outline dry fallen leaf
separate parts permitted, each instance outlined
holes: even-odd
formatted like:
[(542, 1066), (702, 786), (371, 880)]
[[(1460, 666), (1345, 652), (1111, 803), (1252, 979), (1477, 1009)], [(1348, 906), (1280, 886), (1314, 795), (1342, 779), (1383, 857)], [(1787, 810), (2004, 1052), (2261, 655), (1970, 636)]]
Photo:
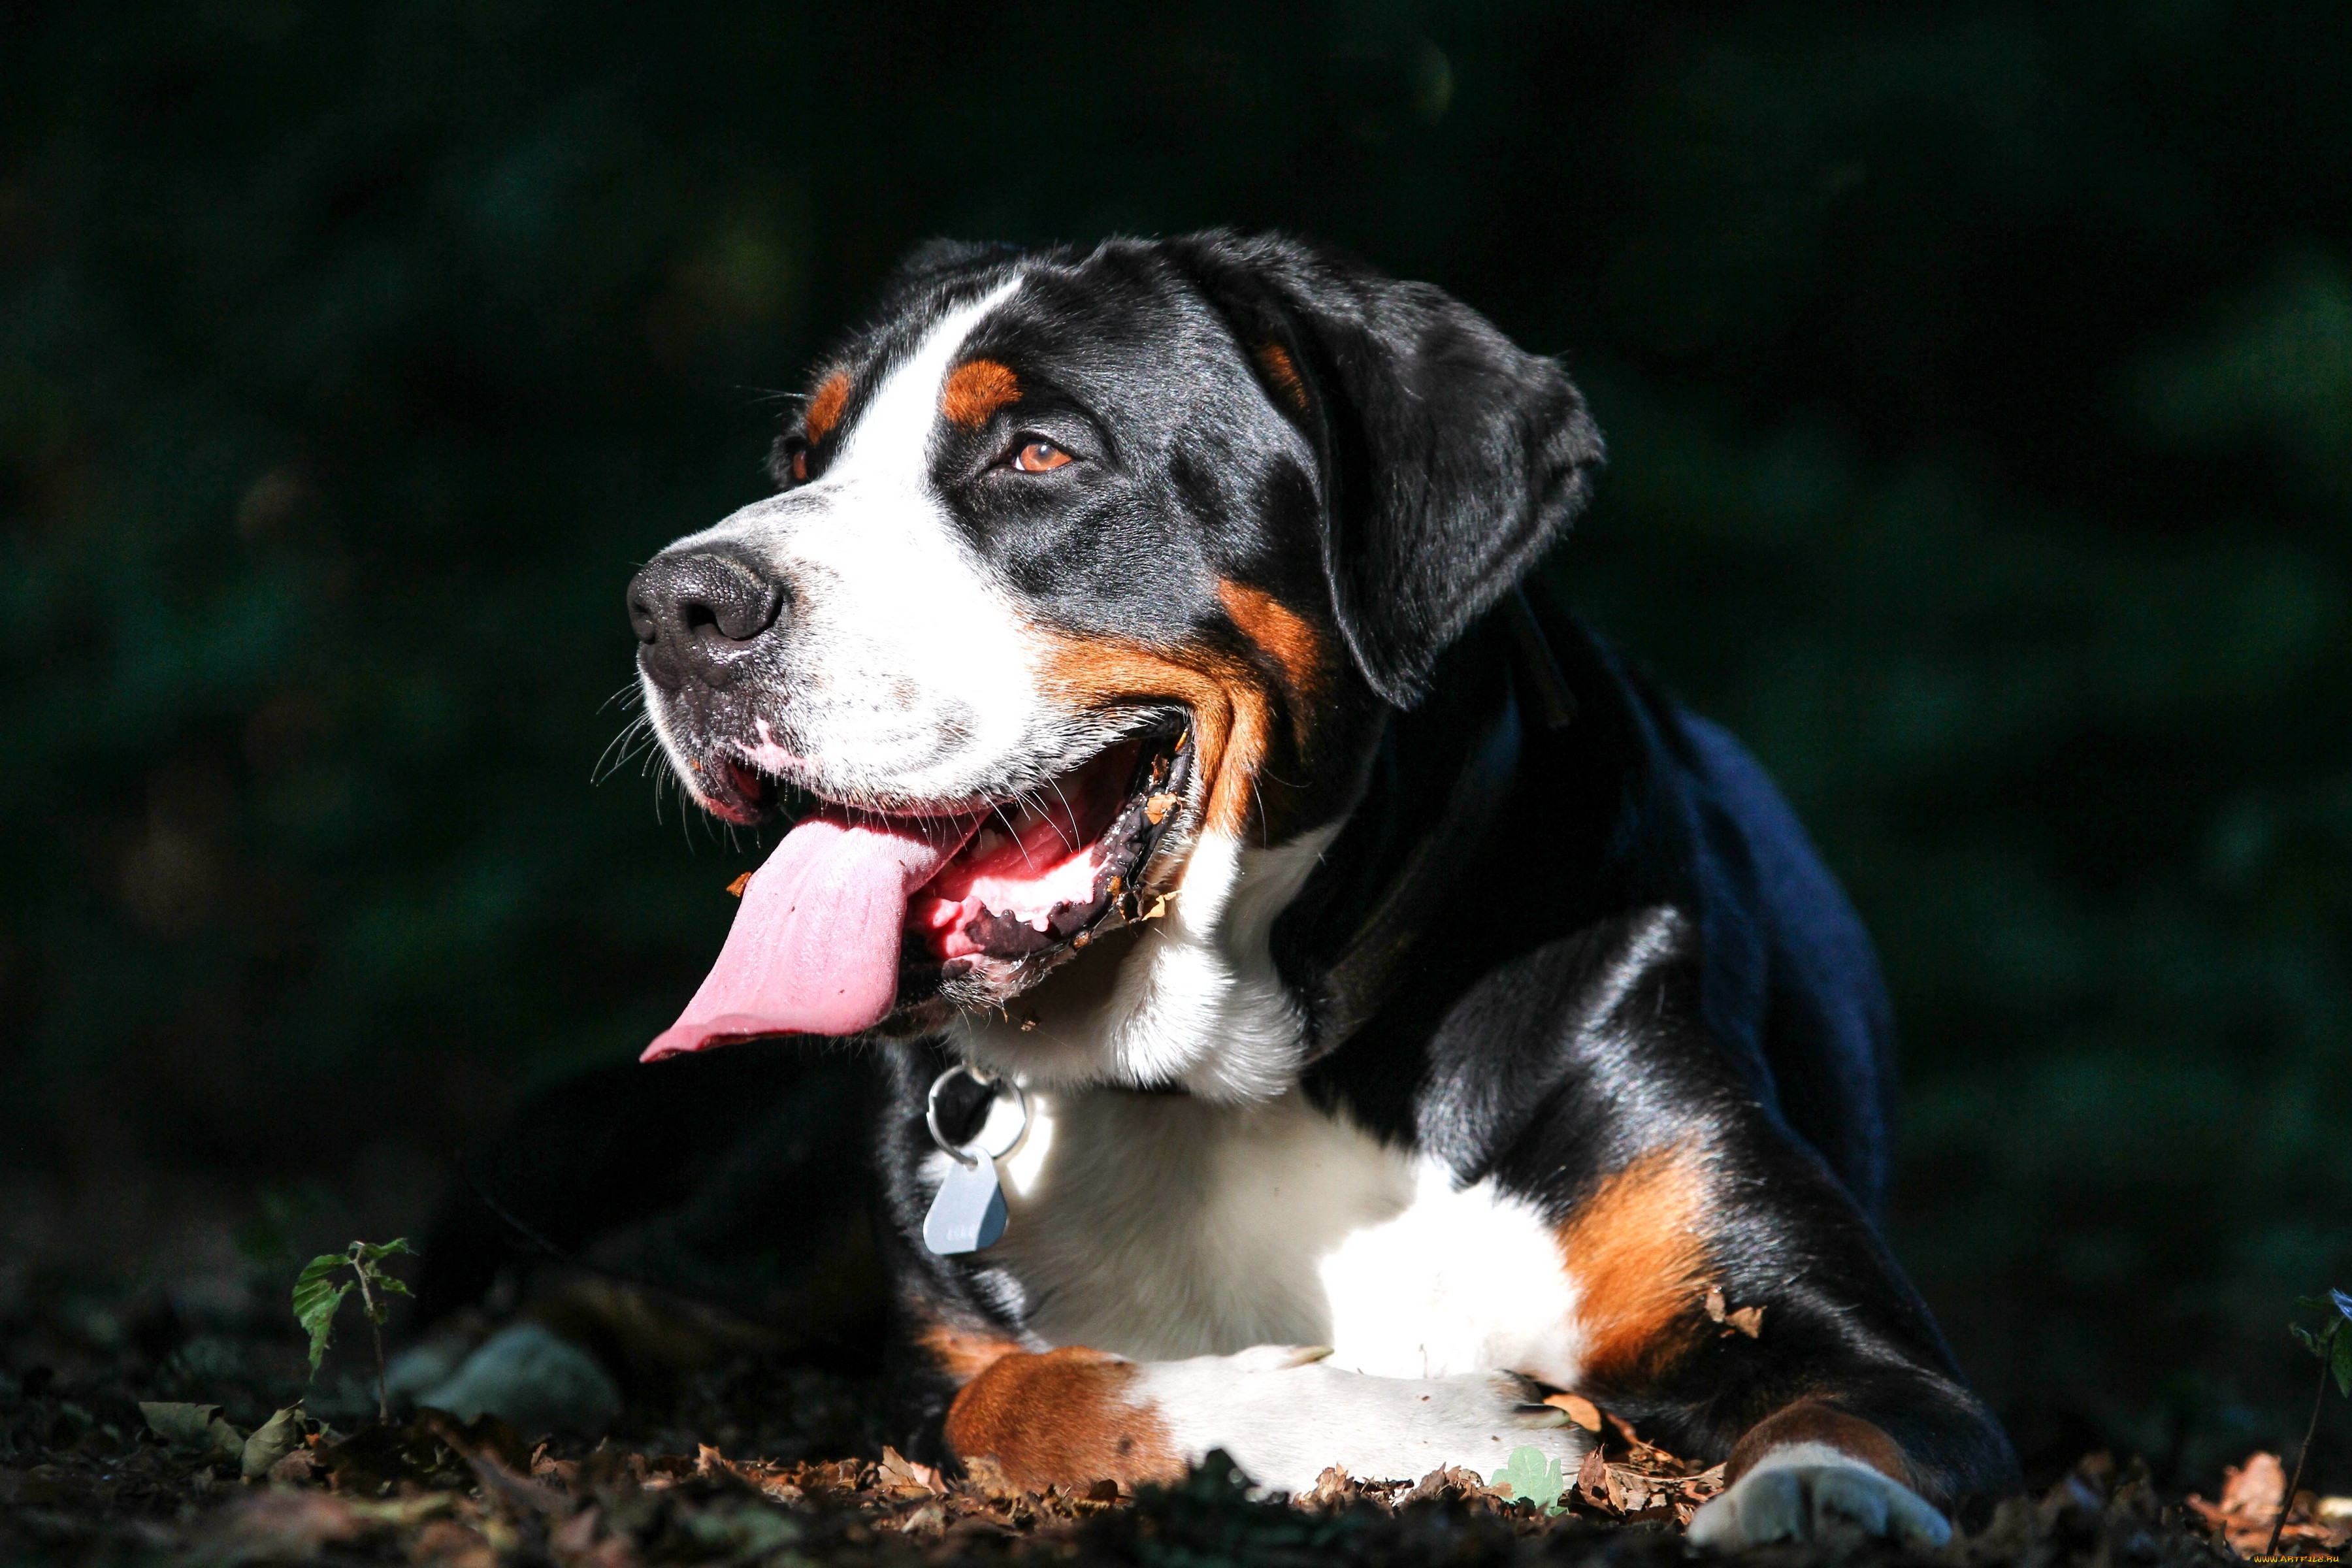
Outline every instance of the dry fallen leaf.
[(1763, 1307), (1750, 1306), (1730, 1310), (1724, 1290), (1718, 1285), (1710, 1285), (1706, 1291), (1703, 1303), (1705, 1312), (1710, 1321), (1725, 1326), (1726, 1335), (1735, 1331), (1751, 1338), (1760, 1337)]
[(914, 1495), (944, 1496), (947, 1490), (936, 1469), (908, 1460), (893, 1447), (886, 1446), (878, 1468), (884, 1486), (894, 1491)]
[(1599, 1433), (1603, 1426), (1601, 1413), (1591, 1401), (1573, 1393), (1560, 1393), (1547, 1396), (1543, 1403), (1564, 1411), (1574, 1424), (1591, 1433)]
[(1594, 1507), (1604, 1507), (1610, 1502), (1607, 1486), (1608, 1466), (1600, 1447), (1588, 1451), (1579, 1468), (1575, 1482), (1575, 1489), (1584, 1501)]
[(2232, 1467), (2225, 1469), (2225, 1483), (2221, 1502), (2221, 1509), (2228, 1513), (2275, 1513), (2284, 1494), (2286, 1478), (2279, 1457), (2265, 1451), (2251, 1455), (2242, 1468)]
[(1314, 1487), (1296, 1500), (1303, 1506), (1318, 1509), (1339, 1505), (1348, 1500), (1352, 1493), (1351, 1478), (1343, 1467), (1330, 1466), (1321, 1472)]

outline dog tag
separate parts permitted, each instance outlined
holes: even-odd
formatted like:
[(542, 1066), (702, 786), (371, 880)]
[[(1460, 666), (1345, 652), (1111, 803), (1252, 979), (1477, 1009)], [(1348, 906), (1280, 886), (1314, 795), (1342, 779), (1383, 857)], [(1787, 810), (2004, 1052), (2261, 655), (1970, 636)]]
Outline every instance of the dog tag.
[(923, 1232), (926, 1246), (935, 1254), (948, 1256), (975, 1252), (990, 1247), (1001, 1237), (1006, 1226), (1006, 1206), (994, 1160), (977, 1142), (961, 1151), (973, 1163), (952, 1163), (926, 1216)]
[[(930, 1086), (925, 1120), (935, 1144), (951, 1162), (925, 1219), (923, 1233), (926, 1247), (936, 1255), (953, 1256), (983, 1250), (1000, 1239), (1007, 1225), (1007, 1211), (995, 1160), (1013, 1152), (1025, 1139), (1029, 1121), (1029, 1101), (1017, 1084), (983, 1078), (971, 1068), (961, 1065), (948, 1068)], [(940, 1097), (946, 1085), (960, 1073), (992, 1089), (993, 1096), (985, 1122), (971, 1142), (959, 1147), (950, 1142), (940, 1124)]]

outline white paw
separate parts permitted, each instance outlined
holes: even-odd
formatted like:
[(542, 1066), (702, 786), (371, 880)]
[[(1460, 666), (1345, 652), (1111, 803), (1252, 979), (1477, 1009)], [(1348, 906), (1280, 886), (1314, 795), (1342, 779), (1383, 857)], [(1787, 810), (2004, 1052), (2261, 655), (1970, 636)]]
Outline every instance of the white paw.
[(1943, 1515), (1917, 1494), (1878, 1471), (1843, 1458), (1801, 1458), (1776, 1462), (1778, 1456), (1769, 1455), (1734, 1486), (1702, 1507), (1693, 1518), (1687, 1537), (1694, 1545), (1728, 1549), (1780, 1541), (1824, 1541), (1889, 1538), (1915, 1546), (1939, 1548), (1949, 1541), (1952, 1528)]
[(1559, 1411), (1538, 1403), (1533, 1387), (1511, 1373), (1477, 1373), (1430, 1379), (1385, 1378), (1331, 1366), (1322, 1347), (1258, 1346), (1234, 1355), (1145, 1365), (1136, 1394), (1153, 1403), (1175, 1444), (1194, 1457), (1220, 1447), (1260, 1486), (1295, 1493), (1310, 1489), (1323, 1470), (1336, 1464), (1359, 1479), (1419, 1479), (1435, 1469), (1453, 1466), (1486, 1475), (1503, 1467), (1515, 1447), (1531, 1447), (1574, 1472), (1591, 1440)]

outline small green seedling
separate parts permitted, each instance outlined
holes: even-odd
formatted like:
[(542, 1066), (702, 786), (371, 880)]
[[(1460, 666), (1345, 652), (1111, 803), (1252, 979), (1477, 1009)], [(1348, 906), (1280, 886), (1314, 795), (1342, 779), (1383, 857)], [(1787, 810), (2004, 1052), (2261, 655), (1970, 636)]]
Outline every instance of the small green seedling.
[[(404, 1237), (382, 1244), (352, 1243), (344, 1253), (317, 1256), (302, 1271), (292, 1289), (292, 1306), (297, 1321), (308, 1334), (310, 1373), (314, 1378), (330, 1342), (334, 1319), (345, 1297), (357, 1287), (373, 1335), (378, 1380), (379, 1420), (389, 1422), (385, 1363), (380, 1329), (388, 1317), (390, 1293), (412, 1294), (404, 1283), (383, 1269), (383, 1261), (394, 1255), (416, 1256)], [(336, 1277), (347, 1268), (354, 1278), (338, 1282)]]
[(1548, 1458), (1538, 1450), (1528, 1446), (1513, 1449), (1504, 1468), (1490, 1476), (1488, 1485), (1497, 1489), (1507, 1489), (1513, 1499), (1536, 1502), (1547, 1516), (1557, 1516), (1566, 1510), (1557, 1503), (1566, 1487), (1560, 1460)]
[(2297, 1298), (2297, 1308), (2329, 1314), (2325, 1327), (2316, 1332), (2299, 1324), (2290, 1324), (2291, 1334), (2320, 1362), (2320, 1372), (2310, 1417), (2293, 1477), (2286, 1487), (2265, 1554), (2273, 1556), (2297, 1490), (2322, 1408), (2326, 1387), (2332, 1377), (2343, 1397), (2352, 1398), (2352, 1295), (2332, 1288), (2326, 1298)]

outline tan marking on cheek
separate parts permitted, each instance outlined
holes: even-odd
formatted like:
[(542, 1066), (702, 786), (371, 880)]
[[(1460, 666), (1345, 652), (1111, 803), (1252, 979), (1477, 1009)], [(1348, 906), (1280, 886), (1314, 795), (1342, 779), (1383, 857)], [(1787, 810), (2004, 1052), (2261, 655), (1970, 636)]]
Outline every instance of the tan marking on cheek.
[(1272, 703), (1255, 671), (1236, 659), (1207, 649), (1187, 648), (1173, 654), (1113, 643), (1055, 638), (1044, 661), (1041, 689), (1047, 700), (1080, 712), (1123, 701), (1171, 700), (1183, 703), (1192, 713), (1194, 777), (1204, 793), (1203, 826), (1239, 838), (1248, 816), (1256, 773), (1265, 759), (1270, 737)]
[(1016, 401), (1020, 395), (1018, 379), (1009, 367), (993, 360), (972, 360), (956, 367), (947, 379), (941, 395), (941, 414), (950, 422), (966, 429), (977, 429), (1000, 409)]
[(1289, 353), (1278, 344), (1268, 342), (1259, 345), (1255, 353), (1257, 363), (1274, 389), (1298, 412), (1305, 413), (1308, 405), (1305, 389)]
[(850, 381), (845, 372), (836, 372), (823, 383), (810, 399), (805, 415), (805, 427), (808, 439), (814, 444), (822, 442), (838, 424), (846, 405), (850, 390)]
[(1752, 1427), (1735, 1445), (1726, 1466), (1725, 1484), (1736, 1482), (1763, 1457), (1774, 1449), (1806, 1443), (1824, 1444), (1916, 1490), (1919, 1486), (1903, 1448), (1889, 1434), (1871, 1422), (1838, 1409), (1818, 1399), (1803, 1399), (1786, 1406)]
[(1323, 662), (1321, 641), (1309, 623), (1268, 593), (1236, 582), (1220, 581), (1217, 592), (1229, 616), (1246, 637), (1277, 664), (1292, 690), (1305, 697), (1318, 686)]
[(1019, 1342), (999, 1335), (957, 1330), (940, 1323), (926, 1327), (917, 1337), (957, 1384), (969, 1384), (1007, 1355), (1022, 1353)]
[(1000, 1358), (957, 1395), (946, 1420), (948, 1440), (961, 1459), (992, 1457), (1016, 1486), (1038, 1490), (1050, 1484), (1071, 1486), (1108, 1478), (1130, 1485), (1181, 1477), (1185, 1467), (1154, 1406), (1135, 1400), (1133, 1386), (1141, 1370), (1135, 1364), (1084, 1347), (1064, 1347), (1040, 1354), (1018, 1353)]
[(1705, 1320), (1700, 1309), (1707, 1259), (1699, 1227), (1706, 1194), (1702, 1173), (1694, 1159), (1678, 1147), (1647, 1152), (1608, 1179), (1571, 1214), (1559, 1234), (1564, 1262), (1579, 1289), (1577, 1316), (1585, 1334), (1585, 1372), (1598, 1383), (1622, 1383), (1658, 1372), (1697, 1339)]

